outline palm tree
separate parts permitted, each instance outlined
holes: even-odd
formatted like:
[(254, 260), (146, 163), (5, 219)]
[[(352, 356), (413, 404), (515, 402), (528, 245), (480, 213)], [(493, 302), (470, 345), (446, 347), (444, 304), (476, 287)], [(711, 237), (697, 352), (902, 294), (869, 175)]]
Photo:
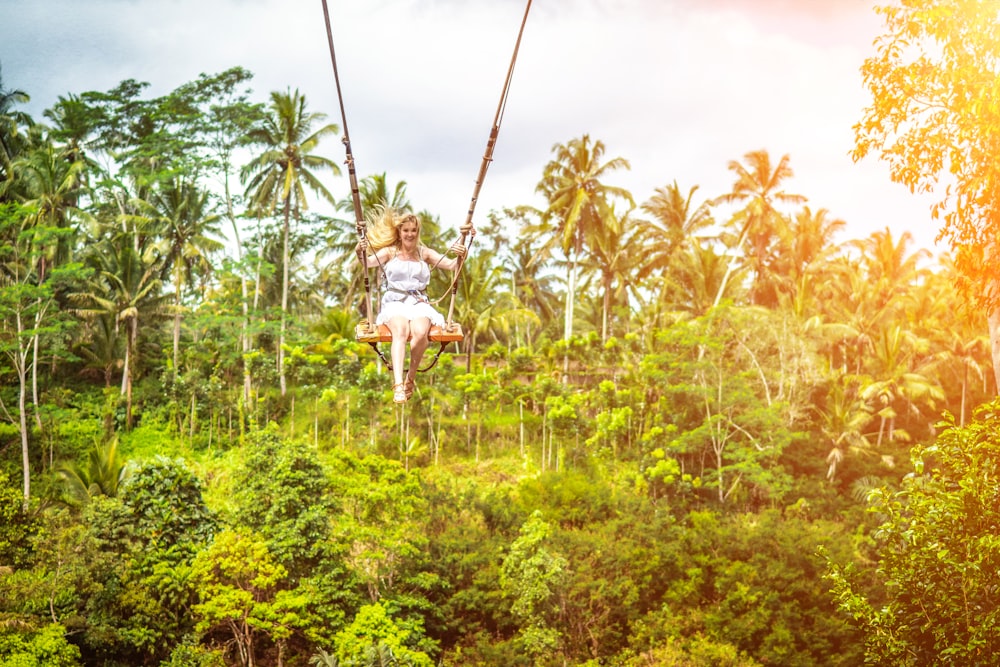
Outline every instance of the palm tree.
[(807, 305), (815, 304), (816, 293), (814, 286), (830, 275), (829, 259), (838, 248), (833, 244), (833, 237), (847, 225), (843, 220), (830, 218), (827, 209), (820, 209), (814, 212), (806, 205), (791, 219), (781, 243), (781, 281), (779, 298), (790, 300), (797, 315), (803, 319), (815, 314), (814, 310), (807, 311)]
[(327, 169), (335, 175), (341, 173), (338, 165), (330, 159), (313, 153), (322, 139), (339, 131), (337, 124), (327, 124), (314, 131), (313, 125), (325, 119), (325, 114), (306, 111), (306, 98), (297, 91), (293, 93), (272, 92), (269, 113), (261, 125), (249, 133), (250, 141), (264, 149), (242, 169), (241, 175), (246, 183), (246, 193), (252, 209), (260, 217), (273, 214), (280, 208), (283, 218), (283, 247), (282, 304), (278, 351), (278, 366), (281, 395), (286, 394), (286, 381), (284, 369), (284, 350), (289, 278), (288, 243), (292, 215), (298, 221), (301, 215), (308, 207), (305, 191), (306, 187), (335, 206), (335, 199), (314, 172)]
[[(786, 193), (782, 188), (783, 182), (794, 175), (786, 153), (773, 168), (769, 154), (762, 149), (745, 154), (746, 165), (734, 160), (727, 167), (738, 175), (731, 192), (716, 199), (714, 203), (739, 204), (744, 206), (731, 217), (730, 223), (739, 230), (731, 248), (736, 251), (745, 248), (747, 261), (754, 275), (754, 283), (751, 293), (753, 304), (776, 306), (774, 287), (770, 282), (769, 265), (774, 259), (773, 250), (782, 225), (787, 223), (775, 206), (780, 203), (791, 204), (803, 203), (806, 198), (800, 195)], [(735, 261), (731, 256), (726, 278), (715, 300), (717, 306)]]
[[(411, 206), (406, 193), (407, 181), (399, 181), (394, 187), (390, 188), (386, 172), (365, 177), (359, 184), (359, 195), (363, 212), (381, 206), (387, 206), (399, 211), (411, 211)], [(353, 199), (350, 195), (336, 202), (336, 210), (347, 212), (353, 210)], [(352, 228), (351, 233), (357, 233)]]
[(540, 234), (553, 234), (550, 244), (557, 244), (567, 259), (567, 278), (566, 307), (563, 338), (568, 341), (572, 336), (576, 285), (577, 262), (597, 229), (603, 226), (612, 226), (611, 233), (621, 233), (617, 226), (620, 220), (614, 213), (612, 199), (624, 199), (633, 208), (635, 204), (630, 193), (624, 188), (607, 185), (601, 180), (614, 170), (631, 168), (628, 161), (618, 156), (602, 163), (606, 147), (600, 140), (592, 141), (587, 133), (580, 138), (571, 140), (566, 144), (556, 144), (551, 151), (556, 155), (544, 168), (542, 179), (535, 191), (544, 194), (549, 206), (543, 213)]
[(821, 208), (813, 212), (809, 206), (804, 206), (793, 218), (788, 229), (790, 233), (786, 245), (790, 262), (790, 270), (793, 277), (803, 275), (813, 263), (829, 254), (834, 247), (833, 237), (845, 228), (846, 224), (842, 219), (831, 219), (827, 209)]
[(83, 161), (90, 167), (98, 166), (85, 153), (85, 145), (89, 136), (94, 130), (96, 112), (83, 100), (79, 96), (71, 94), (66, 97), (59, 96), (56, 104), (51, 108), (44, 111), (43, 115), (53, 123), (51, 138), (63, 144), (63, 153), (70, 162)]
[(355, 333), (356, 317), (354, 313), (341, 309), (332, 308), (325, 310), (319, 320), (310, 327), (311, 332), (328, 344), (336, 340), (353, 340)]
[(341, 667), (338, 658), (334, 655), (329, 653), (324, 649), (320, 648), (317, 653), (310, 658), (309, 663), (315, 667)]
[(919, 264), (926, 255), (926, 250), (909, 255), (907, 246), (912, 237), (905, 232), (897, 243), (887, 229), (862, 240), (851, 241), (847, 246), (858, 251), (859, 257), (837, 256), (823, 268), (824, 273), (837, 278), (817, 284), (817, 317), (842, 332), (833, 347), (842, 349), (843, 356), (839, 363), (845, 373), (864, 374), (866, 364), (872, 360), (873, 347), (884, 329), (900, 321), (913, 297), (913, 286), (926, 276), (926, 269), (922, 269)]
[(104, 382), (106, 388), (110, 388), (113, 372), (123, 365), (120, 338), (117, 334), (118, 323), (115, 316), (111, 313), (95, 313), (86, 313), (83, 324), (83, 334), (74, 348), (75, 353), (82, 357), (86, 370), (99, 372)]
[(637, 219), (636, 224), (642, 229), (643, 235), (641, 241), (645, 258), (637, 274), (637, 280), (643, 280), (651, 275), (668, 271), (676, 253), (696, 240), (697, 235), (714, 224), (709, 202), (705, 201), (694, 207), (693, 198), (699, 186), (693, 186), (685, 196), (675, 180), (671, 185), (655, 189), (655, 195), (640, 206), (642, 210), (652, 216), (653, 220)]
[[(287, 291), (283, 290), (281, 284), (272, 280), (263, 280), (258, 289), (260, 300), (258, 305), (264, 312), (276, 310), (284, 299), (288, 313), (294, 313), (301, 317), (314, 315), (319, 316), (325, 310), (324, 301), (321, 295), (311, 282), (304, 278), (289, 284)], [(259, 246), (262, 260), (277, 273), (283, 273), (285, 261), (283, 256), (286, 252), (289, 275), (306, 276), (308, 267), (306, 261), (314, 245), (314, 239), (305, 233), (291, 232), (286, 249), (281, 236), (276, 229), (265, 230), (259, 242)]]
[(458, 284), (457, 313), (455, 317), (463, 326), (467, 356), (466, 372), (471, 372), (471, 359), (481, 335), (491, 334), (495, 340), (500, 340), (501, 334), (508, 337), (513, 327), (538, 323), (537, 316), (530, 310), (524, 307), (510, 290), (506, 289), (503, 268), (492, 263), (492, 253), (482, 252), (469, 257), (463, 265), (463, 274)]
[(946, 387), (946, 394), (949, 399), (948, 409), (957, 415), (958, 425), (965, 426), (971, 407), (989, 399), (991, 372), (990, 342), (982, 310), (975, 307), (975, 301), (963, 298), (962, 274), (951, 255), (947, 254), (938, 259), (939, 270), (928, 271), (911, 290), (912, 295), (905, 316), (919, 334), (928, 340), (930, 347), (928, 356), (934, 373)]
[(890, 230), (886, 228), (875, 232), (865, 239), (853, 241), (852, 245), (860, 251), (860, 261), (865, 281), (870, 286), (866, 293), (875, 322), (890, 322), (903, 312), (911, 297), (912, 286), (927, 275), (928, 270), (920, 264), (931, 255), (925, 248), (912, 253), (908, 249), (914, 237), (908, 232), (903, 232), (896, 243)]
[(647, 258), (641, 236), (641, 230), (633, 223), (629, 213), (624, 213), (614, 225), (606, 225), (595, 229), (588, 259), (583, 268), (594, 271), (600, 276), (601, 312), (600, 330), (602, 343), (607, 341), (609, 333), (609, 320), (612, 304), (628, 307), (629, 299), (628, 291), (636, 286), (636, 277), (646, 264)]
[(944, 370), (952, 374), (956, 377), (960, 387), (959, 426), (964, 426), (967, 420), (970, 379), (976, 379), (983, 383), (988, 375), (988, 366), (990, 359), (989, 336), (984, 334), (976, 335), (966, 339), (958, 332), (945, 329), (948, 346), (934, 354), (932, 368), (937, 371)]
[[(246, 93), (236, 92), (236, 84), (252, 77), (249, 72), (237, 67), (222, 75), (222, 84), (226, 91), (223, 104), (212, 103), (207, 115), (212, 129), (209, 145), (218, 163), (222, 179), (222, 193), (224, 204), (225, 216), (229, 221), (232, 232), (231, 240), (234, 245), (240, 267), (240, 306), (242, 313), (240, 340), (244, 359), (251, 351), (249, 280), (247, 268), (244, 264), (247, 254), (241, 239), (232, 190), (233, 157), (236, 150), (244, 146), (249, 131), (264, 115), (263, 105), (246, 101)], [(249, 404), (252, 390), (252, 379), (248, 365), (244, 364), (242, 404)]]
[[(17, 104), (22, 104), (30, 101), (29, 95), (21, 90), (5, 88), (3, 84), (2, 71), (0, 71), (0, 181), (12, 181), (14, 177), (13, 161), (19, 153), (19, 145), (18, 125), (31, 125), (31, 119), (26, 113), (12, 109)], [(0, 184), (0, 197), (5, 188)]]
[(211, 271), (210, 255), (222, 249), (224, 245), (213, 236), (220, 234), (220, 216), (213, 212), (209, 193), (182, 179), (173, 179), (164, 183), (150, 194), (150, 202), (154, 217), (164, 226), (163, 237), (167, 244), (164, 271), (172, 271), (174, 286), (173, 360), (174, 375), (178, 374), (179, 356), (179, 345), (183, 305), (183, 290), (185, 279), (190, 284), (196, 270), (205, 275)]
[(113, 436), (108, 442), (95, 444), (88, 456), (88, 462), (85, 466), (75, 462), (59, 466), (57, 474), (63, 485), (64, 497), (68, 503), (75, 505), (84, 505), (96, 496), (117, 497), (119, 487), (126, 476), (127, 470), (125, 462), (120, 454), (118, 436)]
[(162, 301), (161, 286), (162, 259), (156, 246), (150, 238), (138, 251), (127, 234), (107, 238), (92, 248), (87, 262), (96, 270), (94, 278), (86, 290), (71, 295), (71, 299), (81, 304), (83, 314), (99, 315), (106, 314), (115, 317), (116, 326), (124, 325), (126, 342), (122, 391), (126, 398), (126, 428), (132, 427), (132, 393), (135, 371), (138, 365), (138, 334), (144, 317), (158, 313)]
[[(552, 246), (551, 237), (544, 237), (541, 232), (546, 226), (540, 222), (542, 212), (530, 206), (521, 206), (511, 209), (504, 209), (503, 214), (517, 229), (511, 236), (512, 241), (507, 242), (508, 256), (500, 261), (507, 267), (511, 292), (521, 304), (537, 315), (538, 327), (534, 332), (526, 330), (523, 337), (520, 331), (515, 330), (515, 336), (521, 345), (543, 331), (550, 331), (554, 328), (560, 297), (556, 290), (560, 279), (549, 272)], [(502, 232), (498, 222), (494, 249), (498, 254), (502, 246)]]
[(880, 418), (877, 446), (881, 445), (885, 436), (891, 441), (899, 437), (908, 438), (910, 434), (896, 427), (896, 420), (900, 413), (900, 408), (905, 406), (914, 416), (919, 416), (919, 406), (925, 405), (933, 410), (935, 402), (944, 398), (944, 393), (939, 384), (927, 373), (932, 367), (930, 361), (921, 361), (920, 354), (926, 347), (926, 341), (897, 325), (893, 325), (881, 331), (875, 342), (873, 358), (874, 371), (871, 380), (861, 390), (860, 396), (866, 400)]
[(364, 655), (359, 664), (359, 667), (401, 667), (401, 662), (394, 654), (392, 647), (382, 640), (378, 640), (378, 643), (373, 643), (366, 647)]
[[(31, 231), (33, 249), (32, 254), (35, 259), (35, 279), (38, 285), (45, 283), (52, 269), (69, 261), (74, 242), (73, 217), (80, 213), (77, 207), (86, 164), (81, 160), (71, 161), (48, 140), (15, 161), (18, 174), (18, 188), (26, 206), (33, 211), (24, 221)], [(36, 415), (36, 424), (40, 430), (42, 426), (38, 410), (38, 382), (37, 375), (41, 324), (46, 310), (39, 299), (36, 305), (32, 351), (32, 392)]]
[(530, 236), (520, 234), (512, 249), (511, 268), (512, 294), (526, 307), (536, 315), (540, 330), (547, 330), (550, 325), (555, 326), (559, 297), (556, 290), (556, 278), (548, 273), (544, 262), (540, 258)]
[(817, 408), (821, 421), (821, 430), (832, 446), (826, 457), (828, 466), (826, 479), (833, 481), (839, 466), (849, 453), (871, 453), (871, 444), (865, 432), (867, 426), (873, 418), (872, 410), (858, 394), (856, 377), (848, 375), (838, 374), (825, 398), (825, 407)]
[(51, 264), (61, 264), (69, 260), (74, 242), (72, 235), (72, 218), (80, 212), (77, 206), (84, 181), (87, 164), (81, 160), (71, 160), (66, 152), (56, 147), (49, 141), (45, 141), (17, 161), (19, 188), (24, 204), (34, 209), (30, 222), (34, 225), (54, 229), (56, 233), (47, 243), (39, 259), (40, 280), (44, 281)]
[(731, 262), (727, 261), (725, 255), (718, 254), (712, 244), (707, 243), (691, 244), (687, 251), (680, 254), (675, 265), (676, 277), (671, 280), (671, 288), (676, 290), (679, 301), (675, 304), (676, 308), (699, 316), (707, 314), (710, 309), (717, 306), (724, 296), (736, 296), (737, 288), (729, 284), (729, 279), (733, 276), (734, 272)]

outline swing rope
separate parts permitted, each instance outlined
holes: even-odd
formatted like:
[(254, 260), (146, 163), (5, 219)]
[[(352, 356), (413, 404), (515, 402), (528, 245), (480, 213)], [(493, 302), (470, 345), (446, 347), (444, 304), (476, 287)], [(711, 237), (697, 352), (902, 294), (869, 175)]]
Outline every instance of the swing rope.
[[(528, 0), (519, 30), (496, 112), (487, 142), (484, 154), (476, 180), (466, 219), (461, 228), (461, 244), (465, 245), (467, 237), (470, 233), (474, 239), (475, 233), (473, 222), (473, 216), (478, 199), (488, 168), (492, 161), (494, 148), (498, 137), (503, 115), (505, 110), (517, 57), (531, 5), (531, 0)], [(458, 263), (449, 289), (450, 299), (446, 323), (447, 328), (453, 327), (453, 320), (455, 297), (457, 292), (458, 280), (465, 263), (465, 255), (457, 258)]]
[[(482, 161), (476, 179), (466, 219), (460, 228), (460, 245), (469, 248), (475, 235), (473, 216), (480, 192), (489, 166), (493, 159), (493, 155), (508, 97), (518, 53), (531, 6), (532, 0), (528, 0), (521, 23)], [(322, 0), (327, 35), (342, 122), (344, 142), (357, 232), (362, 240), (366, 240), (366, 225), (363, 214), (353, 155), (351, 148), (328, 7), (327, 0)], [(450, 284), (444, 295), (432, 303), (438, 303), (450, 294), (450, 299), (445, 326), (445, 330), (454, 331), (454, 307), (458, 281), (465, 264), (466, 253), (457, 256), (457, 264)], [(363, 257), (359, 256), (363, 268), (365, 293), (364, 313), (369, 334), (376, 335), (378, 328), (372, 315), (372, 295), (368, 271)], [(428, 367), (418, 370), (424, 372), (434, 367), (448, 343), (442, 340), (440, 348)], [(384, 363), (391, 369), (391, 365), (375, 342), (370, 344)], [(444, 259), (443, 254), (433, 269)], [(379, 260), (379, 265), (384, 275), (384, 269)]]
[[(366, 239), (366, 228), (362, 208), (355, 164), (350, 141), (343, 96), (340, 82), (330, 18), (327, 0), (322, 0), (325, 24), (342, 122), (343, 136), (342, 141), (345, 147), (346, 157), (345, 162), (347, 166), (357, 233), (362, 239)], [(365, 294), (363, 313), (369, 329), (372, 333), (375, 327), (372, 311), (371, 289), (368, 270), (363, 270)]]

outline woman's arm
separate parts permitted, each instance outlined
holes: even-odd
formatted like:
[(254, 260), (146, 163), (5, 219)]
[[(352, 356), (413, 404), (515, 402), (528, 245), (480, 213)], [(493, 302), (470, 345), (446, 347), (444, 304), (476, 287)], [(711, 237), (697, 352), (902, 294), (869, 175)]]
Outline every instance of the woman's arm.
[(390, 258), (391, 247), (387, 246), (372, 254), (367, 253), (368, 247), (367, 240), (363, 239), (356, 245), (356, 252), (361, 260), (365, 268), (371, 268), (385, 264)]
[(460, 241), (455, 241), (449, 249), (449, 252), (455, 253), (456, 257), (444, 257), (437, 251), (422, 245), (422, 257), (432, 268), (437, 267), (446, 270), (453, 271), (457, 269), (459, 264), (458, 257), (466, 255), (467, 249)]

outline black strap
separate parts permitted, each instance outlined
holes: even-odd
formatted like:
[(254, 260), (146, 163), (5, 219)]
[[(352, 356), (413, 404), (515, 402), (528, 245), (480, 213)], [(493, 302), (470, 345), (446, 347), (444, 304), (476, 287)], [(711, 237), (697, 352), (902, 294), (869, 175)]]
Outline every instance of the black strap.
[[(422, 368), (418, 368), (416, 372), (424, 373), (434, 368), (442, 354), (451, 341), (439, 341), (440, 347), (428, 366)], [(377, 342), (369, 341), (369, 344), (385, 365), (389, 371), (392, 371), (392, 365), (390, 359), (387, 358), (379, 347)]]

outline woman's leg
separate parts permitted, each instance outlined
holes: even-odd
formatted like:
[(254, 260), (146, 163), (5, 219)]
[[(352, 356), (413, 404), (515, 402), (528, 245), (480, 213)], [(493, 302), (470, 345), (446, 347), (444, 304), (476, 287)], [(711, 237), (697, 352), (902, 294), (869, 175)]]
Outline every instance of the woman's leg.
[(410, 329), (410, 323), (408, 319), (404, 317), (392, 317), (386, 323), (392, 335), (392, 340), (390, 350), (390, 358), (394, 380), (393, 385), (403, 383), (403, 374), (404, 368), (406, 343), (411, 334)]
[(415, 381), (415, 377), (422, 357), (429, 344), (429, 340), (428, 336), (431, 325), (429, 318), (425, 317), (417, 317), (409, 321), (410, 345), (410, 365), (405, 379), (412, 385)]

